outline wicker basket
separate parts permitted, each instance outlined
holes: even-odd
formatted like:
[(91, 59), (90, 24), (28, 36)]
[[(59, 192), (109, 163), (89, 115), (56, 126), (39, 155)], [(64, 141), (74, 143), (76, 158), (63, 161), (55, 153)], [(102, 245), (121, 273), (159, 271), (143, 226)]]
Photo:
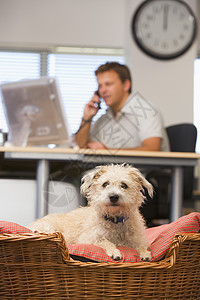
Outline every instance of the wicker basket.
[(52, 235), (38, 234), (26, 234), (16, 235), (12, 234), (0, 235), (0, 299), (4, 300), (9, 299), (75, 299), (91, 299), (95, 300), (102, 299), (155, 299), (200, 299), (200, 234), (184, 234), (176, 235), (167, 254), (166, 258), (159, 262), (123, 263), (81, 263), (70, 259), (64, 240), (60, 233), (50, 234)]

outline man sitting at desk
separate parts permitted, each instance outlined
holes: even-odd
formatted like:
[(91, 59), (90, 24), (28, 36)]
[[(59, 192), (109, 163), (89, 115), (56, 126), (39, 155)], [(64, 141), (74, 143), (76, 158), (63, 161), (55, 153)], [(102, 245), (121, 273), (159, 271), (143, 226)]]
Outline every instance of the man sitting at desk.
[[(95, 73), (98, 84), (98, 92), (95, 92), (91, 100), (86, 104), (80, 128), (76, 136), (76, 141), (80, 148), (101, 149), (124, 149), (150, 151), (169, 151), (169, 146), (166, 131), (164, 130), (162, 119), (158, 111), (150, 102), (146, 100), (138, 93), (132, 94), (132, 82), (130, 72), (126, 65), (122, 65), (116, 62), (108, 62), (97, 69)], [(100, 108), (100, 97), (104, 100), (108, 108), (105, 114), (102, 115), (96, 122), (92, 123), (92, 119), (97, 113)]]

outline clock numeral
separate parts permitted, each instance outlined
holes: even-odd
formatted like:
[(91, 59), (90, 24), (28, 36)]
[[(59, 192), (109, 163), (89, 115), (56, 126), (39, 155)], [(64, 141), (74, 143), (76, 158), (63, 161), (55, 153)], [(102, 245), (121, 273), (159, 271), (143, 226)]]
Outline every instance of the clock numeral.
[(146, 20), (151, 21), (155, 20), (154, 19), (154, 15), (150, 15), (150, 14), (146, 16)]
[(153, 6), (152, 9), (153, 13), (157, 14), (158, 13), (160, 12), (160, 8), (156, 6)]
[(155, 42), (152, 44), (156, 47), (160, 46), (159, 45), (159, 40), (157, 39), (153, 41)]
[(173, 14), (177, 14), (178, 10), (177, 7), (174, 7), (173, 10)]
[(161, 45), (162, 48), (164, 49), (168, 49), (169, 47), (168, 43), (163, 42)]
[(152, 33), (150, 32), (148, 32), (145, 36), (146, 39), (150, 39), (152, 37)]
[(179, 37), (180, 40), (184, 40), (185, 38), (186, 37), (182, 34), (180, 34)]
[(173, 43), (174, 47), (178, 47), (179, 43), (179, 41), (177, 40), (173, 40)]
[(181, 13), (179, 17), (180, 20), (184, 20), (186, 16), (185, 13)]
[(143, 23), (142, 26), (144, 29), (148, 29), (149, 28), (149, 24), (147, 23)]

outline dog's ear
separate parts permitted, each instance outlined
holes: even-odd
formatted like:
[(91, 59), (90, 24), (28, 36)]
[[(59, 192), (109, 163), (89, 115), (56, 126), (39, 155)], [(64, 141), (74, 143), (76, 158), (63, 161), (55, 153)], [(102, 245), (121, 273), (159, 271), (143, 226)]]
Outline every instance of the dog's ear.
[(153, 195), (153, 187), (151, 183), (147, 181), (143, 175), (138, 169), (131, 167), (130, 171), (132, 176), (134, 180), (139, 181), (139, 183), (141, 187), (141, 191), (143, 195), (144, 195), (148, 194), (151, 198)]
[(153, 196), (153, 188), (152, 184), (147, 181), (143, 175), (140, 177), (140, 178), (142, 185), (142, 191), (143, 195), (145, 195), (147, 199), (149, 195), (150, 198), (154, 197)]
[(96, 172), (94, 168), (93, 170), (87, 171), (83, 177), (82, 176), (80, 191), (81, 189), (81, 194), (86, 197), (87, 195), (88, 189), (91, 187), (94, 176)]
[(87, 197), (91, 186), (95, 183), (95, 180), (99, 178), (103, 172), (103, 167), (99, 166), (95, 167), (97, 168), (87, 171), (85, 174), (82, 178), (81, 183), (81, 187), (80, 189), (83, 196)]
[(106, 172), (106, 167), (102, 166), (97, 166), (96, 168), (91, 170), (87, 171), (83, 177), (82, 177), (80, 190), (82, 195), (86, 197), (87, 198), (91, 189), (90, 188), (94, 185), (96, 181), (102, 174)]

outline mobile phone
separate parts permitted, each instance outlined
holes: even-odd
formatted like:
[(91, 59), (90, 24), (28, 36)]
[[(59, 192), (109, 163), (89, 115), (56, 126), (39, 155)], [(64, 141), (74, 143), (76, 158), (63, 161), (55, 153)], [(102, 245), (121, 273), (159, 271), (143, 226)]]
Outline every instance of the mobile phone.
[[(95, 92), (98, 97), (101, 98), (98, 90), (95, 91), (97, 92)], [(97, 103), (98, 110), (99, 109), (101, 109), (101, 107), (100, 103)]]

